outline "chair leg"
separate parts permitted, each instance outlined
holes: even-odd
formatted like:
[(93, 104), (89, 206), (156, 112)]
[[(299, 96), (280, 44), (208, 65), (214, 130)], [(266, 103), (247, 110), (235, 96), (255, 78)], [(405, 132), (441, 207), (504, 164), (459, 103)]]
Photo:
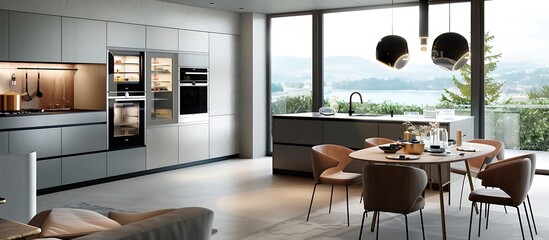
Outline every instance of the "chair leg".
[(377, 217), (376, 221), (377, 219), (376, 228), (377, 228), (376, 231), (376, 240), (378, 240), (379, 230), (379, 225), (380, 213), (379, 211), (375, 213), (377, 213)]
[(331, 209), (332, 203), (333, 193), (334, 185), (332, 185), (331, 188), (330, 202), (329, 205), (329, 214), (331, 213)]
[(529, 195), (527, 195), (527, 201), (528, 203), (531, 216), (533, 225), (534, 227), (535, 232), (536, 236), (538, 234), (536, 225), (532, 209), (530, 201)]
[(487, 204), (486, 209), (486, 214), (485, 212), (486, 218), (486, 229), (488, 229), (489, 215), (490, 210), (489, 210), (490, 208), (490, 204)]
[(374, 228), (376, 227), (376, 223), (379, 213), (380, 212), (374, 211), (373, 214), (372, 220), (371, 227), (370, 231), (373, 232), (374, 232)]
[(362, 203), (363, 197), (363, 193), (362, 191), (359, 203)]
[(473, 210), (475, 203), (476, 202), (472, 202), (470, 216), (469, 227), (468, 236), (468, 240), (470, 240), (471, 236), (472, 220), (473, 214)]
[(311, 211), (311, 209), (314, 197), (317, 185), (319, 184), (317, 183), (315, 183), (311, 199), (309, 208), (306, 221), (308, 222), (310, 213)]
[(461, 210), (463, 195), (464, 185), (466, 177), (467, 176), (464, 176), (462, 182), (461, 190), (460, 195), (459, 211), (460, 210)]
[(405, 218), (405, 222), (406, 234), (406, 239), (409, 240), (408, 224), (408, 222), (407, 215), (405, 214), (403, 214)]
[(347, 185), (345, 186), (346, 190), (346, 195), (347, 211), (347, 220), (348, 226), (350, 226), (349, 213), (349, 202), (348, 191), (348, 187)]
[(533, 237), (532, 228), (531, 226), (529, 217), (527, 209), (526, 204), (527, 203), (523, 202), (523, 206), (524, 206), (525, 213), (527, 220), (529, 228), (530, 233), (532, 240), (534, 239)]
[(425, 237), (424, 224), (422, 211), (420, 208), (419, 213), (420, 211), (420, 216), (421, 224), (422, 232), (423, 240), (425, 240)]
[(478, 204), (480, 205), (479, 218), (478, 233), (478, 237), (480, 237), (481, 220), (482, 218), (482, 208), (483, 204), (481, 203), (482, 204)]
[(522, 239), (525, 240), (525, 239), (522, 223), (520, 213), (520, 209), (517, 207), (516, 207), (519, 220), (519, 224), (521, 229)]
[(363, 214), (361, 224), (359, 236), (359, 240), (361, 240), (361, 237), (362, 235), (364, 222), (367, 211), (364, 211)]
[(505, 212), (507, 215), (507, 210), (505, 205), (504, 208)]

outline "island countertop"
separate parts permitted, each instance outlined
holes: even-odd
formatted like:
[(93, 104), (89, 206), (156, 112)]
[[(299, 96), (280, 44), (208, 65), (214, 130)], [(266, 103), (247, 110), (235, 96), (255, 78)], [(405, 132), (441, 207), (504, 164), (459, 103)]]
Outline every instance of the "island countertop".
[(337, 113), (334, 115), (329, 116), (323, 115), (317, 112), (308, 112), (304, 113), (280, 114), (274, 114), (272, 118), (285, 119), (307, 119), (311, 120), (316, 119), (323, 120), (346, 121), (361, 121), (384, 122), (402, 122), (409, 121), (413, 123), (421, 123), (438, 122), (442, 124), (446, 124), (467, 119), (473, 119), (473, 116), (455, 116), (451, 119), (433, 118), (426, 118), (421, 115), (415, 117), (411, 117), (403, 115), (392, 115), (394, 116), (383, 114), (353, 114), (353, 116), (349, 116), (348, 113)]

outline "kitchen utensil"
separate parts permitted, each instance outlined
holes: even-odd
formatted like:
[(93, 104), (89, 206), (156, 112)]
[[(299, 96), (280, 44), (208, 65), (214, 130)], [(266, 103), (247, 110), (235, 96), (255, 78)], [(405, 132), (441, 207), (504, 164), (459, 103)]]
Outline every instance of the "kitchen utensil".
[(31, 101), (32, 99), (32, 98), (29, 93), (28, 88), (28, 74), (26, 71), (25, 76), (25, 88), (26, 92), (22, 97), (23, 100), (26, 101)]
[[(0, 111), (17, 111), (21, 110), (20, 107), (20, 94), (17, 93), (12, 90), (10, 85), (6, 93), (0, 94)], [(15, 81), (15, 73), (12, 77), (11, 85), (13, 86)]]
[(40, 72), (38, 72), (37, 83), (37, 91), (36, 96), (39, 98), (43, 97), (43, 93), (40, 90)]

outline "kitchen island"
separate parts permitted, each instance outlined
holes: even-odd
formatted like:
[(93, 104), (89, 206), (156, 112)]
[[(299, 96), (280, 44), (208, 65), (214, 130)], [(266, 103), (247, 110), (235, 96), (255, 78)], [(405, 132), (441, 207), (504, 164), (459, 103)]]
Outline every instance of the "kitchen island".
[[(315, 112), (308, 113), (284, 114), (273, 115), (272, 131), (273, 141), (273, 173), (307, 176), (312, 177), (311, 147), (320, 144), (337, 144), (356, 150), (364, 148), (364, 139), (371, 137), (383, 137), (397, 140), (402, 137), (405, 130), (404, 122), (409, 121), (416, 126), (427, 125), (431, 122), (438, 122), (442, 128), (447, 128), (450, 138), (455, 138), (456, 130), (461, 130), (465, 136), (463, 140), (471, 139), (473, 135), (473, 116), (455, 116), (451, 119), (440, 119), (419, 117), (413, 118), (401, 115), (356, 115), (350, 116), (346, 113), (339, 113), (332, 116), (325, 116)], [(363, 163), (353, 162), (348, 166), (347, 171), (361, 173)], [(443, 166), (443, 180), (449, 179), (448, 166)], [(431, 169), (427, 168), (426, 171), (429, 176), (437, 173), (435, 168)]]

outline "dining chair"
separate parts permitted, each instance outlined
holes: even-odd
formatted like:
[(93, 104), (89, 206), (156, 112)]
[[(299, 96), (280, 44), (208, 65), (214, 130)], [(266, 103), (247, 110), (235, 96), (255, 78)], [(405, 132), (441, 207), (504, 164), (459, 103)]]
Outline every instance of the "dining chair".
[[(468, 161), (470, 168), (471, 177), (475, 177), (486, 165), (498, 159), (504, 159), (504, 144), (501, 140), (481, 139), (471, 139), (466, 142), (485, 144), (495, 147), (495, 150), (492, 152), (480, 157), (469, 159)], [(450, 173), (454, 173), (456, 174), (463, 175), (462, 183), (461, 187), (460, 196), (459, 209), (461, 210), (463, 194), (464, 185), (467, 173), (465, 165), (461, 163), (450, 164)], [(450, 186), (448, 201), (448, 205), (450, 205), (451, 197), (450, 198), (451, 190)]]
[(371, 137), (365, 139), (365, 148), (367, 148), (381, 145), (385, 144), (394, 143), (397, 141), (391, 139), (380, 137)]
[(427, 175), (424, 170), (408, 166), (400, 165), (365, 164), (363, 168), (362, 175), (363, 193), (364, 191), (364, 209), (360, 231), (359, 240), (361, 240), (365, 216), (367, 212), (371, 211), (378, 212), (376, 227), (376, 239), (378, 239), (379, 233), (379, 224), (380, 212), (387, 212), (403, 214), (405, 218), (406, 230), (406, 239), (409, 239), (407, 214), (414, 212), (419, 210), (420, 214), (423, 239), (425, 239), (422, 210), (425, 204), (425, 200), (423, 196), (423, 192), (427, 183)]
[[(506, 160), (498, 164), (487, 169), (481, 171), (477, 174), (477, 178), (482, 179), (483, 185), (495, 188), (480, 188), (476, 189), (469, 194), (469, 199), (472, 203), (471, 208), (469, 226), (468, 239), (470, 239), (474, 204), (479, 203), (494, 204), (499, 205), (516, 207), (523, 240), (525, 239), (519, 207), (518, 206), (524, 202), (529, 189), (531, 174), (531, 160), (528, 158), (519, 158), (517, 159)], [(482, 217), (482, 204), (480, 204), (479, 219), (478, 235), (480, 238), (480, 229)]]
[[(487, 165), (484, 169), (489, 169), (497, 166), (501, 164), (505, 164), (505, 162), (519, 159), (526, 158), (530, 159), (531, 163), (530, 176), (527, 194), (526, 200), (523, 204), (527, 219), (529, 221), (528, 216), (528, 210), (526, 206), (526, 202), (528, 204), (531, 220), (532, 218), (532, 223), (534, 227), (535, 233), (538, 234), (534, 216), (531, 205), (530, 199), (528, 193), (530, 188), (531, 188), (536, 171), (536, 162), (537, 162), (535, 153), (529, 153), (523, 154), (510, 158), (505, 159), (505, 160), (492, 163)], [(489, 210), (489, 206), (488, 204), (487, 209), (486, 219), (487, 217), (486, 225), (486, 229), (488, 229)], [(486, 187), (494, 187), (496, 186), (491, 186), (487, 183), (483, 182), (482, 185)], [(529, 227), (531, 233), (531, 227), (528, 221)]]
[(347, 223), (349, 227), (349, 209), (348, 186), (358, 184), (361, 182), (361, 174), (357, 173), (351, 173), (343, 171), (346, 166), (352, 162), (352, 159), (348, 156), (353, 150), (342, 146), (330, 144), (325, 144), (312, 147), (312, 156), (313, 174), (315, 182), (313, 191), (307, 216), (307, 220), (308, 222), (317, 185), (322, 184), (327, 184), (331, 185), (331, 189), (329, 211), (331, 214), (331, 209), (334, 185), (345, 186), (346, 191), (347, 213)]

